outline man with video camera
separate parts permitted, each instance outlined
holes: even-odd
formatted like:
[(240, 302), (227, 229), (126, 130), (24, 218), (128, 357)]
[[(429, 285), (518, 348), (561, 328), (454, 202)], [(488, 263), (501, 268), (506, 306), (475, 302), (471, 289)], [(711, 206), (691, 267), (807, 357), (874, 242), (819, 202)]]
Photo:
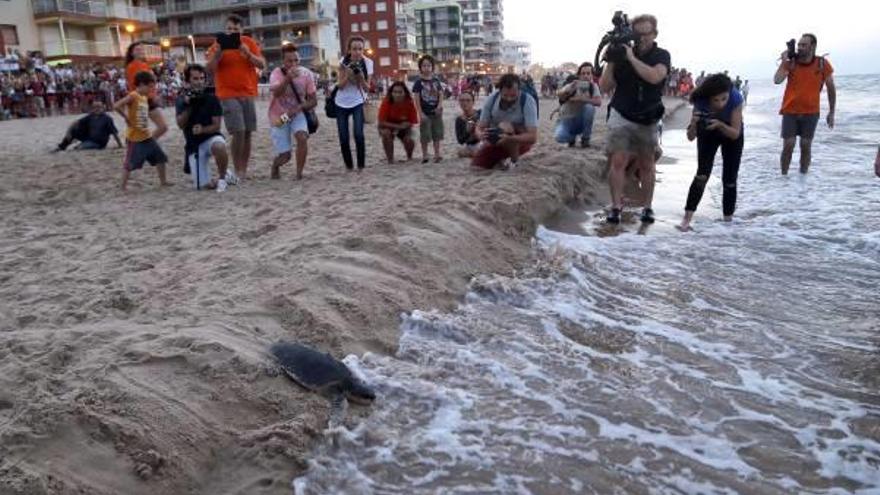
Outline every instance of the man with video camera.
[(617, 12), (613, 20), (616, 28), (606, 36), (609, 42), (605, 55), (607, 63), (602, 72), (599, 85), (603, 93), (613, 93), (609, 111), (607, 145), (610, 164), (609, 182), (612, 199), (612, 207), (607, 217), (607, 223), (616, 224), (620, 222), (627, 168), (630, 163), (635, 162), (645, 196), (645, 201), (640, 221), (651, 224), (654, 220), (652, 205), (655, 176), (655, 150), (659, 141), (657, 124), (665, 112), (662, 102), (663, 85), (671, 69), (671, 58), (669, 52), (657, 46), (657, 19), (652, 15), (639, 15), (629, 24), (624, 14)]
[(780, 113), (783, 117), (782, 126), (783, 149), (781, 154), (780, 163), (782, 175), (787, 175), (797, 138), (800, 137), (800, 174), (807, 174), (811, 161), (811, 146), (820, 115), (820, 96), (823, 86), (827, 86), (829, 109), (826, 119), (829, 129), (834, 127), (836, 99), (836, 88), (833, 77), (833, 68), (826, 58), (816, 56), (817, 37), (808, 33), (803, 35), (796, 44), (794, 38), (788, 42), (788, 49), (781, 54), (782, 61), (774, 77), (774, 83), (779, 84), (787, 80), (783, 101)]
[[(188, 168), (192, 176), (195, 189), (215, 189), (219, 192), (225, 192), (227, 185), (225, 178), (228, 166), (228, 158), (226, 142), (220, 131), (223, 110), (217, 97), (206, 88), (206, 68), (197, 64), (190, 64), (184, 69), (185, 89), (176, 101), (176, 118), (178, 126), (183, 131), (185, 139), (185, 151)], [(208, 163), (213, 156), (218, 168), (218, 180), (211, 180)]]

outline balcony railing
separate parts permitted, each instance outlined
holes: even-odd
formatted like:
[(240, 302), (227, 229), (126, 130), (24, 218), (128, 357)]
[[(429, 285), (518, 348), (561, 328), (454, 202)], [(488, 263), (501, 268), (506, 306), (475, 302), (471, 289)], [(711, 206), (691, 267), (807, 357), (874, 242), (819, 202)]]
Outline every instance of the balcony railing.
[(147, 23), (156, 23), (156, 12), (152, 9), (141, 7), (131, 7), (127, 5), (115, 4), (108, 6), (106, 2), (94, 0), (32, 0), (34, 14), (38, 15), (42, 14), (51, 15), (69, 14), (100, 18), (112, 18), (129, 19)]
[(46, 57), (71, 56), (93, 56), (116, 57), (122, 56), (120, 49), (118, 44), (108, 41), (94, 41), (67, 39), (66, 43), (58, 42), (43, 43), (43, 52)]

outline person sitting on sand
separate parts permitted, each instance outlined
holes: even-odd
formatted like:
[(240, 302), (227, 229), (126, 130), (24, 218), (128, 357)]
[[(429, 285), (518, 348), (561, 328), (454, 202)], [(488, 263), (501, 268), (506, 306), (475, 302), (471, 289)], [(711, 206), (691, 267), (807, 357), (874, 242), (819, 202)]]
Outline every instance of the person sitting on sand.
[(580, 135), (582, 148), (589, 148), (596, 108), (602, 104), (599, 88), (593, 81), (593, 65), (586, 61), (578, 69), (577, 77), (560, 89), (557, 95), (561, 104), (555, 138), (558, 143), (567, 143), (569, 147), (575, 147), (576, 138)]
[(471, 163), (473, 167), (489, 169), (497, 167), (506, 170), (514, 168), (520, 156), (528, 152), (537, 141), (538, 133), (537, 126), (538, 122), (537, 103), (532, 96), (521, 90), (521, 80), (516, 74), (505, 74), (499, 80), (496, 91), (489, 96), (484, 104), (476, 131), (477, 137), (485, 143), (474, 156)]
[[(228, 164), (228, 155), (226, 141), (220, 131), (223, 112), (219, 99), (212, 93), (206, 90), (207, 77), (205, 68), (197, 64), (191, 64), (184, 69), (186, 89), (176, 100), (176, 120), (185, 137), (185, 151), (193, 184), (196, 189), (206, 188), (224, 192), (228, 186), (225, 180)], [(216, 160), (219, 176), (219, 180), (212, 180), (208, 165), (212, 157)]]
[(62, 141), (54, 151), (63, 151), (75, 141), (81, 141), (74, 149), (79, 150), (95, 150), (104, 149), (112, 136), (116, 142), (118, 147), (123, 147), (118, 135), (118, 131), (111, 116), (106, 113), (106, 108), (103, 101), (95, 100), (92, 104), (90, 113), (74, 122), (68, 129)]
[(701, 199), (712, 170), (715, 156), (720, 146), (723, 159), (722, 186), (722, 208), (725, 221), (731, 221), (736, 206), (737, 186), (737, 177), (744, 145), (743, 124), (743, 98), (728, 76), (721, 74), (714, 74), (707, 77), (701, 86), (692, 92), (693, 115), (687, 130), (687, 137), (690, 141), (697, 140), (698, 160), (697, 172), (690, 187), (683, 220), (679, 228), (683, 231), (689, 230), (694, 213)]
[(378, 112), (378, 130), (381, 137), (386, 158), (389, 164), (394, 163), (394, 138), (400, 139), (403, 143), (408, 161), (412, 159), (415, 146), (415, 142), (413, 138), (413, 127), (419, 123), (418, 113), (411, 94), (405, 84), (400, 81), (395, 81), (389, 88), (386, 97), (382, 100)]
[[(166, 178), (166, 169), (167, 157), (157, 142), (158, 138), (162, 136), (167, 130), (164, 120), (155, 116), (160, 114), (155, 110), (151, 112), (149, 108), (149, 96), (156, 83), (156, 79), (152, 72), (142, 71), (135, 75), (136, 89), (115, 103), (114, 108), (125, 120), (128, 126), (126, 130), (127, 149), (124, 161), (124, 168), (121, 188), (126, 191), (129, 178), (132, 171), (142, 168), (145, 161), (156, 167), (161, 185), (166, 186), (170, 185)], [(151, 134), (148, 123), (151, 118), (157, 127)]]
[(455, 129), (457, 142), (461, 145), (457, 153), (459, 158), (469, 158), (475, 155), (480, 146), (480, 140), (476, 134), (476, 128), (481, 114), (481, 110), (475, 108), (475, 96), (471, 91), (467, 90), (461, 93), (459, 97), (459, 103), (462, 113), (455, 119)]
[(307, 68), (300, 66), (300, 57), (299, 50), (292, 42), (282, 46), (282, 66), (273, 70), (270, 77), (270, 89), (272, 96), (269, 108), (269, 118), (272, 126), (271, 133), (273, 145), (277, 154), (272, 164), (271, 175), (272, 179), (280, 179), (280, 167), (290, 161), (293, 145), (291, 137), (295, 140), (296, 156), (296, 180), (301, 180), (308, 153), (309, 128), (306, 113), (317, 106), (317, 90), (312, 72)]

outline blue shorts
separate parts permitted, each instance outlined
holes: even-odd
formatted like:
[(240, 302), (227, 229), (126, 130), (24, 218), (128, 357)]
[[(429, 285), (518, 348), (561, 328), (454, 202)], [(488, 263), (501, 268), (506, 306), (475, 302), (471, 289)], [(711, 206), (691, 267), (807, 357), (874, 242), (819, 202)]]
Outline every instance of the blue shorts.
[(281, 126), (271, 127), (271, 137), (274, 149), (277, 154), (287, 153), (291, 151), (293, 147), (293, 135), (299, 132), (304, 132), (308, 137), (308, 125), (304, 112), (299, 112), (286, 123)]
[(143, 168), (144, 162), (148, 162), (153, 166), (164, 164), (168, 161), (167, 157), (157, 142), (154, 139), (150, 138), (140, 142), (128, 142), (124, 165), (127, 170), (131, 171)]

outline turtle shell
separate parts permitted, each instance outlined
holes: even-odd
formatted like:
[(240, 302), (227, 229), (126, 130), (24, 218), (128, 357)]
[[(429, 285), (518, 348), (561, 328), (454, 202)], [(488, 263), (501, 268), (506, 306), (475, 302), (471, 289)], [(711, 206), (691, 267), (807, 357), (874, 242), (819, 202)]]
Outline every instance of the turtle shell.
[(348, 383), (352, 377), (350, 370), (341, 362), (328, 354), (320, 352), (299, 344), (284, 342), (280, 342), (273, 345), (270, 351), (278, 361), (282, 368), (291, 378), (304, 387), (313, 391), (320, 392), (330, 388)]

